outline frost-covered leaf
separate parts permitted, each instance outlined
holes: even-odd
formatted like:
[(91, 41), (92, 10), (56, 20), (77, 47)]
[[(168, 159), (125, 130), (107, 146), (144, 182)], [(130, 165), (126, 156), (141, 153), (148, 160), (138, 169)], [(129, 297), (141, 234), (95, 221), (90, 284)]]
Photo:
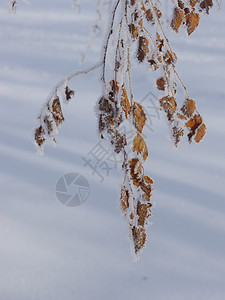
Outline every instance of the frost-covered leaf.
[(127, 210), (129, 207), (129, 192), (124, 185), (121, 189), (120, 205), (122, 210), (124, 214), (125, 216), (127, 212)]
[(187, 31), (188, 35), (189, 35), (195, 30), (199, 23), (200, 17), (198, 13), (191, 12), (185, 16), (186, 21)]
[(194, 100), (190, 99), (186, 99), (186, 100), (182, 108), (181, 109), (181, 110), (185, 116), (189, 117), (188, 118), (192, 116), (196, 109), (196, 104)]
[(179, 8), (176, 8), (174, 9), (173, 18), (171, 22), (171, 25), (170, 25), (173, 30), (177, 32), (178, 32), (183, 20), (184, 15), (184, 11), (183, 10)]
[(133, 152), (137, 151), (137, 154), (141, 154), (145, 161), (148, 156), (148, 151), (147, 146), (143, 138), (140, 134), (138, 134), (134, 137), (133, 142)]
[(137, 254), (141, 251), (145, 244), (146, 240), (146, 233), (144, 228), (142, 227), (135, 227), (135, 225), (132, 229), (132, 233), (134, 244), (135, 254)]
[(135, 102), (132, 107), (131, 110), (133, 114), (134, 118), (134, 124), (139, 133), (141, 133), (145, 124), (146, 119), (147, 119), (144, 111), (142, 107), (139, 103)]
[(194, 138), (195, 142), (199, 143), (202, 139), (204, 136), (206, 132), (206, 127), (204, 123), (203, 123), (199, 126), (201, 127), (198, 127), (196, 134)]
[(52, 105), (52, 112), (53, 118), (57, 126), (58, 126), (64, 121), (64, 117), (61, 109), (61, 105), (60, 102), (59, 97), (57, 97), (53, 100)]
[(123, 84), (122, 91), (121, 102), (121, 106), (125, 114), (126, 118), (128, 118), (128, 114), (130, 110), (130, 104), (127, 94), (126, 90)]
[(42, 125), (40, 126), (39, 127), (35, 129), (35, 141), (40, 148), (43, 144), (44, 144), (45, 140), (44, 136), (45, 132), (42, 126)]
[(145, 37), (141, 36), (139, 38), (138, 48), (137, 57), (140, 62), (144, 62), (143, 61), (149, 51), (148, 42), (148, 41)]

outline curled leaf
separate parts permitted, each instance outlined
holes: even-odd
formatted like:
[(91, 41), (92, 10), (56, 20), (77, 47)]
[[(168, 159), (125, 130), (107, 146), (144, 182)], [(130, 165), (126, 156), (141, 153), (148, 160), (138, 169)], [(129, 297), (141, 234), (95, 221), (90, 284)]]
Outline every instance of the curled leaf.
[(58, 127), (64, 120), (64, 117), (61, 109), (61, 105), (58, 97), (54, 99), (52, 103), (52, 115), (55, 122)]
[(41, 124), (41, 126), (35, 129), (35, 141), (40, 148), (43, 144), (44, 144), (45, 140), (44, 136), (45, 132), (42, 126)]
[(141, 175), (142, 177), (142, 166), (138, 159), (136, 158), (134, 158), (129, 161), (130, 175), (134, 185), (136, 186), (140, 186), (140, 184), (142, 180)]
[(187, 118), (191, 117), (196, 109), (196, 105), (195, 101), (190, 99), (186, 99), (186, 100), (182, 108), (181, 109), (181, 110), (185, 116), (189, 117)]
[(202, 118), (201, 116), (196, 114), (197, 115), (195, 115), (190, 119), (189, 120), (189, 121), (185, 123), (186, 127), (189, 128), (189, 132), (190, 131), (188, 135), (189, 142), (191, 142), (192, 137), (195, 135), (197, 129), (202, 123)]
[(124, 214), (125, 216), (127, 212), (127, 210), (129, 207), (129, 193), (125, 186), (123, 186), (121, 190), (121, 194), (120, 201), (121, 208)]
[(167, 114), (168, 120), (171, 121), (172, 119), (172, 115), (175, 113), (176, 109), (176, 102), (174, 97), (165, 96), (160, 99), (159, 98), (160, 105), (164, 110)]
[(120, 101), (121, 105), (121, 106), (125, 114), (126, 118), (128, 118), (128, 114), (130, 110), (130, 103), (128, 99), (127, 93), (125, 88), (123, 84), (122, 90), (121, 103)]
[(139, 103), (135, 102), (132, 106), (131, 110), (131, 114), (132, 112), (134, 116), (134, 124), (139, 133), (141, 133), (145, 124), (146, 119), (147, 119), (143, 109), (141, 105)]
[(76, 93), (72, 90), (67, 86), (66, 85), (65, 91), (66, 99), (67, 101), (71, 100), (72, 96), (74, 96), (74, 93)]

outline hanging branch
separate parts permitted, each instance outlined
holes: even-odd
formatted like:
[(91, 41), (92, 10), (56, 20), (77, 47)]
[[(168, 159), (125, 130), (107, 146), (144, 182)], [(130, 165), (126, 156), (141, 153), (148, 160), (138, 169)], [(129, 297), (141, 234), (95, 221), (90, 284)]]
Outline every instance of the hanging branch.
[[(143, 132), (147, 118), (143, 108), (135, 98), (133, 90), (131, 54), (135, 51), (136, 61), (141, 65), (145, 65), (154, 72), (159, 72), (160, 74), (156, 81), (156, 87), (162, 94), (159, 98), (160, 108), (166, 115), (174, 144), (177, 146), (183, 136), (187, 136), (189, 142), (200, 142), (205, 134), (206, 127), (201, 116), (196, 108), (196, 102), (189, 97), (187, 89), (176, 69), (177, 57), (171, 47), (162, 25), (163, 12), (160, 7), (160, 1), (146, 0), (117, 0), (108, 2), (111, 6), (109, 23), (102, 49), (100, 62), (86, 70), (74, 72), (62, 80), (55, 86), (38, 118), (39, 124), (35, 132), (35, 141), (42, 149), (47, 137), (55, 141), (55, 134), (64, 120), (61, 105), (61, 100), (59, 96), (59, 91), (64, 91), (64, 100), (69, 101), (75, 92), (68, 87), (68, 81), (80, 75), (84, 75), (101, 67), (100, 79), (103, 84), (103, 91), (97, 105), (99, 133), (102, 139), (108, 138), (114, 152), (122, 157), (122, 172), (123, 176), (120, 197), (120, 203), (121, 209), (128, 223), (129, 234), (136, 257), (145, 245), (147, 236), (146, 229), (148, 225), (152, 207), (151, 196), (153, 188), (153, 180), (144, 173), (144, 164), (148, 156), (148, 148), (143, 136)], [(173, 0), (173, 17), (169, 25), (177, 34), (182, 26), (189, 36), (195, 31), (199, 23), (201, 12), (208, 13), (213, 4), (213, 0), (189, 0), (185, 1), (179, 0)], [(127, 135), (121, 131), (121, 125), (128, 126), (133, 133), (131, 149), (127, 143)], [(178, 95), (178, 88), (179, 84), (183, 89), (184, 95)], [(111, 69), (108, 60), (108, 56), (115, 63)], [(127, 95), (127, 87), (129, 91)]]

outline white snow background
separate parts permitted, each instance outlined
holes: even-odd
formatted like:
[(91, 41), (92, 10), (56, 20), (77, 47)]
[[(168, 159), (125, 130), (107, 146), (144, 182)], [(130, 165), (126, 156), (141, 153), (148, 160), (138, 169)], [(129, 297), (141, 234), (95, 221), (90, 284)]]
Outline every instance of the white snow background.
[[(63, 109), (66, 120), (57, 137), (57, 146), (46, 145), (44, 157), (37, 155), (33, 142), (33, 130), (36, 125), (36, 117), (44, 101), (54, 85), (70, 72), (98, 61), (100, 45), (96, 43), (88, 53), (83, 66), (79, 64), (80, 57), (91, 38), (91, 27), (95, 19), (94, 1), (85, 1), (80, 15), (72, 6), (72, 1), (48, 0), (31, 1), (29, 5), (19, 0), (17, 14), (8, 13), (7, 1), (0, 0), (0, 93), (1, 105), (0, 148), (1, 160), (0, 179), (1, 183), (0, 218), (0, 300), (69, 300), (114, 299), (171, 300), (225, 300), (225, 88), (225, 8), (219, 12), (215, 6), (209, 16), (203, 16), (197, 30), (188, 38), (171, 34), (172, 46), (178, 57), (178, 69), (192, 98), (196, 100), (207, 127), (207, 134), (200, 145), (189, 145), (186, 141), (175, 151), (168, 137), (169, 130), (163, 114), (153, 120), (154, 130), (148, 132), (149, 158), (146, 163), (146, 173), (154, 178), (155, 188), (152, 198), (156, 205), (153, 210), (152, 225), (148, 229), (147, 246), (142, 253), (139, 261), (135, 262), (130, 254), (130, 247), (127, 235), (127, 225), (119, 210), (119, 199), (120, 171), (111, 172), (101, 184), (89, 167), (85, 167), (81, 156), (86, 156), (98, 141), (97, 124), (94, 107), (101, 92), (97, 71), (69, 83), (76, 92), (75, 98)], [(55, 195), (55, 184), (62, 175), (70, 172), (82, 173), (88, 180), (92, 189), (89, 198), (82, 206), (75, 208), (65, 207), (58, 202)], [(136, 96), (139, 100), (152, 89), (152, 76), (142, 67), (135, 69)]]

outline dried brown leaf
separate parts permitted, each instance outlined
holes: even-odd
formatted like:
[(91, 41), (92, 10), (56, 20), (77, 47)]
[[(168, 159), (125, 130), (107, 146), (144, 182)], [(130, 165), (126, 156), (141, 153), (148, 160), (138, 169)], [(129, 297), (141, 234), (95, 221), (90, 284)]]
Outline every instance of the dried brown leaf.
[(141, 105), (139, 103), (135, 102), (132, 106), (130, 114), (131, 113), (133, 113), (134, 119), (134, 124), (139, 133), (141, 133), (145, 124), (146, 119), (147, 119), (143, 109)]
[(156, 37), (157, 35), (156, 40), (156, 44), (160, 52), (162, 51), (162, 47), (164, 46), (164, 39), (161, 39), (159, 34), (160, 33), (156, 32)]
[(133, 226), (132, 229), (132, 235), (134, 243), (134, 249), (136, 254), (138, 254), (143, 247), (144, 247), (146, 240), (146, 236), (145, 229), (142, 227), (137, 227)]
[(128, 114), (130, 110), (130, 104), (127, 94), (126, 90), (123, 84), (122, 91), (122, 97), (121, 97), (122, 99), (120, 103), (121, 103), (121, 106), (125, 114), (126, 118), (128, 118)]
[(74, 96), (74, 93), (76, 93), (72, 90), (67, 86), (66, 85), (65, 91), (66, 99), (67, 101), (71, 100), (72, 96)]
[(166, 82), (164, 78), (165, 77), (161, 77), (157, 79), (156, 82), (157, 89), (160, 90), (164, 91), (165, 90), (165, 86)]
[(139, 34), (138, 29), (134, 24), (131, 24), (127, 27), (129, 27), (129, 30), (135, 40), (137, 38)]
[(175, 144), (176, 147), (180, 141), (181, 137), (184, 135), (184, 131), (183, 129), (178, 127), (179, 126), (175, 126), (172, 128), (173, 132), (173, 136)]
[(194, 138), (195, 142), (198, 143), (201, 141), (204, 136), (206, 132), (206, 127), (204, 123), (203, 122), (197, 130), (196, 134)]
[(35, 129), (35, 140), (37, 144), (39, 147), (43, 145), (45, 141), (45, 140), (44, 136), (45, 132), (42, 126), (41, 126)]
[[(147, 21), (152, 22), (152, 24), (154, 24), (154, 20), (153, 15), (151, 9), (148, 9), (146, 12), (145, 16), (146, 16)], [(161, 11), (156, 7), (154, 7), (155, 11), (156, 14), (158, 19), (160, 19), (162, 15)]]
[(178, 32), (183, 20), (184, 15), (184, 11), (183, 10), (179, 8), (175, 8), (173, 14), (173, 18), (170, 25), (173, 30), (177, 32)]
[(143, 226), (145, 225), (146, 221), (146, 220), (148, 217), (148, 206), (147, 204), (143, 204), (139, 202), (138, 201), (137, 207), (138, 223), (138, 225)]
[(133, 152), (136, 151), (138, 155), (140, 153), (145, 161), (148, 156), (148, 151), (147, 146), (143, 138), (140, 134), (138, 134), (134, 137), (133, 142)]
[(125, 216), (127, 212), (127, 210), (129, 207), (129, 193), (125, 186), (123, 186), (121, 190), (121, 194), (120, 201), (121, 208), (124, 214)]
[(144, 58), (145, 58), (147, 53), (149, 52), (148, 41), (145, 37), (141, 36), (139, 37), (138, 48), (137, 57), (140, 62), (143, 62)]
[(52, 115), (55, 122), (58, 127), (64, 120), (64, 117), (61, 109), (61, 105), (58, 97), (54, 99), (52, 103)]
[(189, 142), (191, 142), (192, 137), (195, 135), (197, 129), (202, 123), (202, 118), (201, 116), (196, 114), (197, 115), (195, 115), (190, 119), (189, 120), (189, 121), (185, 123), (186, 127), (189, 128), (190, 131), (188, 135)]
[(160, 99), (159, 98), (160, 105), (164, 110), (167, 114), (168, 120), (171, 121), (172, 119), (172, 117), (176, 110), (176, 102), (174, 97), (165, 96)]
[(188, 35), (189, 35), (195, 30), (199, 23), (200, 17), (198, 13), (191, 12), (185, 16), (186, 21), (187, 31)]
[(189, 118), (192, 116), (196, 109), (196, 102), (194, 100), (190, 99), (186, 99), (184, 104), (181, 109), (181, 110), (185, 116), (187, 116)]
[(142, 166), (140, 162), (137, 158), (134, 158), (129, 161), (130, 175), (134, 185), (136, 186), (140, 186), (142, 179), (141, 177), (142, 173)]
[(209, 13), (209, 9), (213, 6), (213, 1), (211, 0), (203, 0), (200, 4), (200, 8), (205, 10), (207, 14)]

